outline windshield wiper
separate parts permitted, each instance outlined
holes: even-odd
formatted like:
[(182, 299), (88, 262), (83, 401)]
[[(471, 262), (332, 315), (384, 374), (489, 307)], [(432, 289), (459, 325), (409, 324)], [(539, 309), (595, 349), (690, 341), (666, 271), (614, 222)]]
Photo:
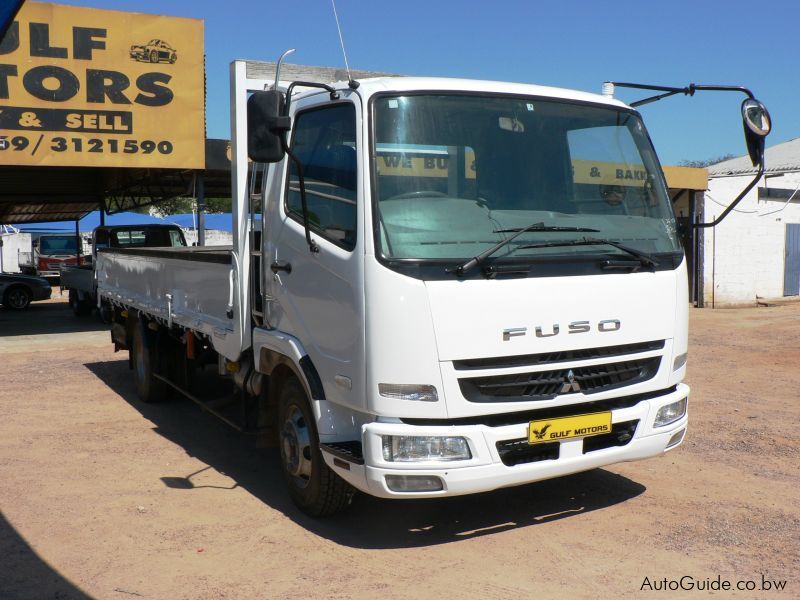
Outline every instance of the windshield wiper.
[(586, 228), (570, 227), (547, 226), (542, 222), (538, 222), (523, 228), (502, 229), (494, 230), (493, 233), (512, 233), (515, 234), (503, 240), (476, 256), (460, 265), (453, 267), (448, 267), (445, 272), (462, 275), (476, 266), (482, 263), (487, 258), (522, 234), (530, 231), (561, 232), (597, 232), (598, 230)]
[(591, 238), (586, 237), (576, 240), (549, 242), (521, 246), (520, 249), (530, 249), (552, 247), (584, 246), (597, 245), (610, 245), (638, 259), (643, 266), (652, 267), (656, 267), (660, 264), (649, 254), (612, 240), (607, 239)]
[(569, 226), (546, 226), (542, 223), (536, 223), (537, 227), (523, 228), (511, 228), (494, 230), (494, 233), (510, 233), (528, 231), (533, 230), (551, 232), (599, 232), (599, 230), (590, 228)]

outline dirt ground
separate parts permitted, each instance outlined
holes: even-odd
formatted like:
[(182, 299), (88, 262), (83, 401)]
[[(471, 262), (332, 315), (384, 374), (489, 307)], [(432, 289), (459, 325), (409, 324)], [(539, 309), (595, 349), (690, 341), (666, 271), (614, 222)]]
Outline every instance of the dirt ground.
[[(688, 384), (692, 385), (690, 434), (682, 447), (662, 458), (614, 466), (556, 480), (469, 497), (396, 503), (359, 495), (348, 513), (324, 520), (310, 520), (293, 507), (283, 487), (275, 450), (262, 450), (186, 400), (151, 406), (137, 401), (125, 353), (114, 354), (107, 332), (94, 320), (75, 320), (62, 299), (36, 304), (23, 315), (0, 309), (0, 598), (439, 598), (601, 598), (643, 595), (688, 575), (684, 582), (753, 581), (756, 590), (736, 593), (736, 597), (800, 598), (800, 438), (800, 303), (770, 308), (727, 310), (692, 310)], [(783, 592), (762, 589), (763, 580), (788, 582)], [(703, 596), (695, 590), (669, 594), (687, 597)]]

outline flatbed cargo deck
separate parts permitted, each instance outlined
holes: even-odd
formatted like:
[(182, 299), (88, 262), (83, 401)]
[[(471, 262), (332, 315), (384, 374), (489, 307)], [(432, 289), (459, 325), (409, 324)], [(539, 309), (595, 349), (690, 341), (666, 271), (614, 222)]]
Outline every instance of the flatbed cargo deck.
[(145, 312), (165, 324), (183, 327), (206, 335), (216, 350), (224, 356), (234, 359), (239, 355), (241, 347), (241, 331), (235, 308), (239, 303), (239, 293), (235, 281), (235, 261), (231, 246), (212, 247), (175, 247), (102, 249), (98, 252), (97, 273), (98, 290), (106, 300), (123, 309)]

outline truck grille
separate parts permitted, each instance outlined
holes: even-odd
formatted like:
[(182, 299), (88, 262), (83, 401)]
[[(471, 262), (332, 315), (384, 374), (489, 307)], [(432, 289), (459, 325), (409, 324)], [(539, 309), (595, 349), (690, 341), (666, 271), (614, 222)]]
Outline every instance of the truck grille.
[[(590, 394), (606, 391), (648, 380), (655, 376), (660, 364), (661, 356), (604, 364), (537, 372), (458, 379), (461, 391), (467, 401), (484, 403), (541, 400), (549, 400), (564, 394), (580, 392)], [(578, 387), (570, 385), (574, 381)]]
[(630, 344), (593, 348), (589, 348), (533, 354), (475, 359), (457, 360), (453, 362), (454, 369), (461, 370), (507, 368), (583, 360), (600, 359), (658, 350), (663, 349), (665, 344), (664, 339)]
[[(543, 444), (529, 444), (526, 438), (511, 440), (504, 440), (496, 444), (498, 454), (504, 465), (509, 467), (547, 460), (558, 460), (561, 442), (550, 442)], [(610, 433), (583, 438), (583, 454), (618, 446), (626, 446), (633, 438), (639, 423), (638, 419), (634, 421), (627, 421), (612, 425)]]
[(504, 465), (509, 466), (515, 466), (521, 464), (525, 464), (547, 460), (557, 460), (559, 457), (560, 442), (551, 442), (531, 445), (526, 438), (519, 439), (497, 442), (496, 447), (499, 455)]

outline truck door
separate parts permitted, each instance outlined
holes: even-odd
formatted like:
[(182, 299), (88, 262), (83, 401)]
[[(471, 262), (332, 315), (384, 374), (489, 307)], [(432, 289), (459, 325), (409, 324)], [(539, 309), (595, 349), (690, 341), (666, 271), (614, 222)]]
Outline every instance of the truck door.
[(358, 224), (363, 217), (358, 191), (360, 178), (357, 163), (357, 113), (360, 108), (348, 100), (304, 110), (301, 103), (293, 120), (292, 149), (303, 165), (309, 221), (318, 252), (311, 252), (305, 236), (298, 170), (290, 160), (280, 209), (278, 229), (269, 261), (278, 268), (268, 285), (276, 301), (271, 312), (275, 328), (299, 338), (320, 375), (327, 400), (356, 407), (363, 406), (365, 389), (363, 283), (363, 241)]

